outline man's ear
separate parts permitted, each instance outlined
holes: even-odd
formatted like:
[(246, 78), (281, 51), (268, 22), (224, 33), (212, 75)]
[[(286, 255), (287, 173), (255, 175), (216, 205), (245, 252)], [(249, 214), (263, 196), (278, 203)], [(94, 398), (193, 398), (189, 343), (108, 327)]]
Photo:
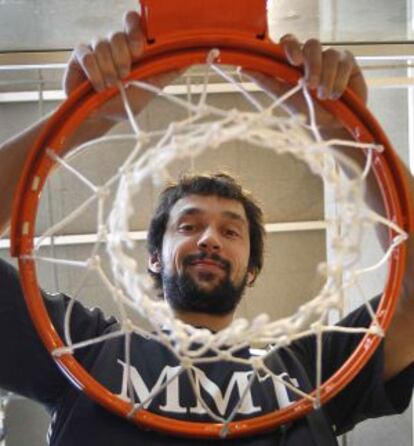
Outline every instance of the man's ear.
[(253, 286), (255, 280), (257, 276), (257, 275), (256, 271), (253, 270), (249, 270), (247, 273), (247, 283), (246, 281), (247, 286)]
[(155, 253), (151, 255), (148, 260), (148, 269), (153, 272), (153, 273), (158, 274), (161, 272), (161, 264), (160, 259), (158, 253)]

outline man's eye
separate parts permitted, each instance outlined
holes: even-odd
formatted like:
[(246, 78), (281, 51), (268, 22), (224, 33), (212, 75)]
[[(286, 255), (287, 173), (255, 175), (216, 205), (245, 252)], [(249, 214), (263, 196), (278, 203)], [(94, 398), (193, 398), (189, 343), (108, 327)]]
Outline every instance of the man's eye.
[(227, 235), (231, 237), (237, 237), (239, 235), (238, 231), (236, 231), (232, 229), (227, 229), (226, 232)]
[(189, 224), (183, 224), (179, 226), (179, 230), (185, 232), (190, 232), (194, 230), (195, 229), (195, 225)]

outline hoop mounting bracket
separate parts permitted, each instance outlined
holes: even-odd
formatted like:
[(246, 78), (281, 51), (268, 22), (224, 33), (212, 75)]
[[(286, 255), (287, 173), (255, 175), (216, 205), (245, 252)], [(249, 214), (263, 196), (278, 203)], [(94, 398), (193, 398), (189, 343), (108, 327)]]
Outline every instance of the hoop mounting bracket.
[(171, 39), (173, 36), (198, 33), (206, 34), (229, 33), (243, 34), (247, 38), (254, 39), (267, 37), (266, 1), (262, 0), (218, 0), (176, 0), (172, 1), (156, 0), (139, 0), (144, 30), (148, 38), (148, 44)]

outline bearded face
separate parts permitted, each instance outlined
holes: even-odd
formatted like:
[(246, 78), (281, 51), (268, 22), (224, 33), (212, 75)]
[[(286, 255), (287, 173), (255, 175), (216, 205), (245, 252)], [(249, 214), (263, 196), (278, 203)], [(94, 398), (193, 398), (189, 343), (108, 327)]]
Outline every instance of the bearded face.
[[(199, 312), (214, 315), (223, 315), (228, 314), (234, 311), (239, 303), (245, 291), (247, 280), (247, 273), (238, 284), (232, 283), (231, 276), (231, 266), (229, 262), (214, 254), (210, 256), (203, 252), (198, 254), (189, 255), (184, 258), (183, 272), (170, 275), (166, 273), (163, 267), (161, 273), (164, 290), (164, 294), (171, 307), (176, 310), (183, 311)], [(218, 280), (214, 272), (215, 267), (223, 269), (224, 274)], [(192, 274), (189, 270), (194, 267), (198, 269), (197, 274)]]
[(250, 250), (249, 226), (244, 207), (239, 201), (215, 196), (188, 195), (178, 200), (170, 210), (169, 218), (163, 238), (162, 252), (151, 260), (150, 266), (153, 272), (161, 274), (164, 296), (173, 309), (217, 315), (224, 315), (234, 311), (242, 296), (246, 286), (254, 276), (248, 269)]

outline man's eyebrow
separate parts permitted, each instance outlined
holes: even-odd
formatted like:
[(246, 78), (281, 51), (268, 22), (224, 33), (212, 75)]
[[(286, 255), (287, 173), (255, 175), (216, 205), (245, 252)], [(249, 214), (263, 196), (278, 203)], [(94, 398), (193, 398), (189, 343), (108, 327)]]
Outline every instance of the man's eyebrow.
[(191, 215), (195, 215), (202, 214), (204, 211), (197, 207), (187, 207), (179, 211), (177, 218), (181, 218), (185, 216)]
[(233, 220), (238, 221), (242, 223), (247, 224), (247, 220), (241, 215), (238, 213), (231, 211), (223, 211), (223, 215)]
[(179, 210), (178, 211), (175, 215), (171, 215), (169, 220), (171, 224), (178, 224), (182, 221), (187, 217), (194, 216), (201, 216), (203, 213), (202, 209), (199, 208), (194, 206), (189, 206)]
[[(177, 214), (177, 219), (179, 219), (186, 216), (193, 215), (201, 215), (207, 213), (204, 210), (197, 207), (187, 207), (180, 211), (178, 215)], [(244, 224), (248, 224), (246, 220), (243, 216), (236, 212), (227, 210), (222, 212), (222, 215), (229, 219), (234, 220), (240, 222)]]

